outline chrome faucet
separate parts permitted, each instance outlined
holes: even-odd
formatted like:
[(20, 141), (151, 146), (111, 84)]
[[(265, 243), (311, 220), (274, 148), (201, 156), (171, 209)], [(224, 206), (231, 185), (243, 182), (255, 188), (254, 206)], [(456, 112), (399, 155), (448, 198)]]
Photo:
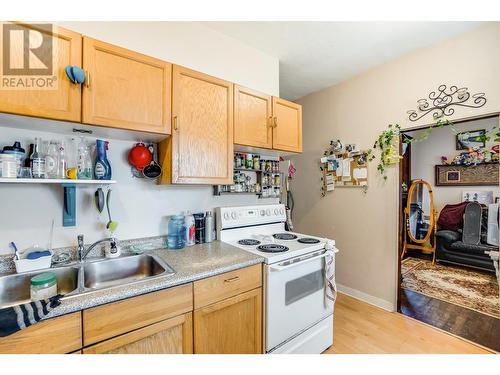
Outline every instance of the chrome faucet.
[(112, 237), (102, 239), (97, 241), (90, 245), (89, 245), (87, 249), (85, 249), (84, 242), (84, 238), (82, 234), (81, 234), (77, 236), (78, 242), (77, 253), (77, 257), (80, 262), (84, 261), (87, 256), (92, 249), (97, 245), (104, 242), (109, 242), (111, 247), (111, 251), (109, 251), (113, 254), (117, 252), (118, 250), (116, 242), (117, 242), (116, 238)]

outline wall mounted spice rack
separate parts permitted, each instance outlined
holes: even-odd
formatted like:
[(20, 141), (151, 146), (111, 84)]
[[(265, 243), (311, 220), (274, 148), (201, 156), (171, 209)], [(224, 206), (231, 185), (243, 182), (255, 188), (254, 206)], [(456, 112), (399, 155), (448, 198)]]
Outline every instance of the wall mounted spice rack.
[[(233, 172), (234, 183), (230, 185), (214, 185), (214, 195), (236, 195), (240, 194), (252, 195), (256, 195), (260, 198), (279, 198), (281, 191), (281, 185), (283, 178), (283, 173), (281, 173), (278, 158), (271, 158), (255, 154), (248, 154), (236, 152)], [(253, 165), (258, 165), (258, 168), (254, 168)]]

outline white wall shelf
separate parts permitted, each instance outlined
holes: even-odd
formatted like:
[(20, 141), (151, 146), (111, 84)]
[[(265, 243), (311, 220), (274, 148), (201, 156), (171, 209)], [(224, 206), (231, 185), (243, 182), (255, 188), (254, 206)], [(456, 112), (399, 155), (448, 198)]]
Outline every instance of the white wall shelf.
[(63, 227), (71, 227), (76, 226), (76, 193), (77, 187), (92, 186), (97, 186), (97, 187), (105, 185), (115, 184), (116, 180), (83, 180), (61, 179), (41, 179), (19, 178), (0, 178), (0, 185), (5, 184), (44, 185), (51, 185), (49, 186), (61, 185), (64, 191), (63, 196)]
[(117, 182), (114, 180), (82, 180), (60, 179), (41, 179), (19, 178), (0, 178), (0, 183), (17, 184), (50, 184), (73, 185), (105, 185), (114, 184)]

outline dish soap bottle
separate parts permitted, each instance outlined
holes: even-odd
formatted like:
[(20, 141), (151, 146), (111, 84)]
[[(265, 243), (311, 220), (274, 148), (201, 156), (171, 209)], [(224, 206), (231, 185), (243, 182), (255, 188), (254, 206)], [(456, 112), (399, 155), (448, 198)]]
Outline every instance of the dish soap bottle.
[(112, 175), (111, 166), (107, 158), (106, 151), (110, 142), (98, 139), (96, 140), (97, 150), (97, 156), (94, 171), (96, 180), (110, 180)]

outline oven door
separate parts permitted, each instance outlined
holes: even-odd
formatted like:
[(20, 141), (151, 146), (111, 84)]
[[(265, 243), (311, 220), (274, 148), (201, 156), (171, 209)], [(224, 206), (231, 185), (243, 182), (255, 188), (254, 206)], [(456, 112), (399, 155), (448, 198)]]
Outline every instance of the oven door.
[(333, 313), (333, 302), (325, 298), (324, 268), (325, 264), (324, 258), (326, 253), (322, 250), (276, 264), (266, 265), (266, 351), (270, 351), (278, 345), (290, 339)]

